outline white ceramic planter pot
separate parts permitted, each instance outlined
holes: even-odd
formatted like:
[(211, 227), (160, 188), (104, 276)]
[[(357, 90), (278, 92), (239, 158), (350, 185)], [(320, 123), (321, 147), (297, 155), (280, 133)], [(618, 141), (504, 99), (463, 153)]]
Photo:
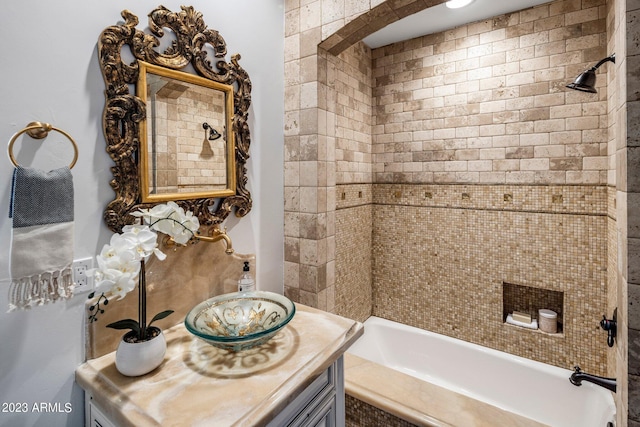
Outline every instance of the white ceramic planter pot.
[(122, 374), (126, 376), (140, 376), (152, 371), (162, 363), (166, 350), (166, 339), (161, 331), (157, 336), (148, 341), (133, 343), (126, 342), (125, 339), (121, 340), (116, 352), (116, 359), (115, 361), (117, 370)]

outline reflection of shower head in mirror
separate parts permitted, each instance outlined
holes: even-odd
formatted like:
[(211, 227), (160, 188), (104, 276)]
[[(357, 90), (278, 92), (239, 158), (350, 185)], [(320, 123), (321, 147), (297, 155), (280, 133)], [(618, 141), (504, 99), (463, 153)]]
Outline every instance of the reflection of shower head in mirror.
[(209, 134), (208, 139), (211, 140), (215, 140), (219, 139), (222, 135), (215, 129), (205, 122), (202, 126), (205, 130), (209, 129)]

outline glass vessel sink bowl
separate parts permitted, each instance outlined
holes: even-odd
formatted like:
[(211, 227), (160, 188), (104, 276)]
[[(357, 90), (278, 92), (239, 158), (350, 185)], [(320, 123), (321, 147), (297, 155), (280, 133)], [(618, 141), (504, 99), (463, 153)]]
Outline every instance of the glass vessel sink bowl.
[(224, 294), (211, 298), (196, 305), (187, 315), (184, 323), (187, 330), (200, 339), (216, 347), (232, 351), (241, 351), (265, 343), (271, 338), (292, 319), (295, 313), (295, 305), (291, 300), (279, 294), (265, 291), (255, 291), (251, 292), (240, 292)]

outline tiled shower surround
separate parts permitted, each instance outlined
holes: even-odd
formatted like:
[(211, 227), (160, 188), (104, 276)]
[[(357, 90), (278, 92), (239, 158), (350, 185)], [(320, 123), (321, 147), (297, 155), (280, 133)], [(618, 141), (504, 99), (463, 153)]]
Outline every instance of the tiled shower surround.
[[(371, 314), (569, 369), (578, 364), (585, 370), (603, 375), (606, 371), (606, 334), (597, 327), (606, 303), (607, 261), (607, 186), (450, 185), (428, 184), (376, 184), (372, 185), (339, 185), (336, 235), (337, 255), (337, 295), (353, 304), (337, 303), (338, 314), (365, 319), (362, 304), (368, 302), (366, 263), (368, 248), (371, 260)], [(564, 293), (563, 334), (551, 335), (505, 324), (503, 314), (503, 287), (505, 283)]]
[[(597, 325), (607, 308), (608, 234), (608, 128), (606, 78), (598, 78), (598, 95), (569, 91), (563, 87), (589, 63), (607, 56), (606, 11), (604, 0), (584, 2), (556, 2), (372, 50), (360, 43), (337, 56), (326, 55), (328, 100), (335, 102), (335, 139), (336, 143), (335, 312), (362, 320), (372, 314), (566, 368), (579, 364), (586, 371), (607, 375), (606, 335)], [(550, 336), (504, 324), (503, 283), (563, 293), (562, 335)], [(541, 301), (528, 306), (534, 318), (540, 305)]]
[[(638, 121), (640, 100), (637, 72), (640, 56), (638, 3), (622, 0), (561, 0), (372, 50), (357, 41), (389, 23), (446, 0), (286, 0), (285, 9), (285, 293), (296, 300), (361, 320), (372, 313), (564, 367), (579, 363), (583, 369), (617, 378), (618, 425), (640, 427), (639, 334), (640, 326), (639, 225)], [(562, 334), (557, 337), (504, 325), (503, 283), (562, 292)], [(597, 94), (584, 94), (563, 87), (582, 71), (615, 51), (617, 60), (598, 69)], [(614, 348), (606, 348), (606, 335), (597, 322), (618, 307), (620, 331)]]

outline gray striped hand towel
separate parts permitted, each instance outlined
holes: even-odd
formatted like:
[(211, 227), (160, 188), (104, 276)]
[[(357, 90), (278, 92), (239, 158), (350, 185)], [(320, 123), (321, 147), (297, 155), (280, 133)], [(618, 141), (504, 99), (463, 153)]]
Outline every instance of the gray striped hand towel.
[(9, 311), (40, 305), (62, 298), (70, 298), (73, 294), (72, 264), (74, 241), (73, 237), (74, 203), (73, 181), (70, 169), (66, 167), (47, 172), (32, 168), (18, 166), (14, 171), (12, 185), (11, 200), (9, 217), (13, 220), (11, 251), (11, 284), (9, 294)]

